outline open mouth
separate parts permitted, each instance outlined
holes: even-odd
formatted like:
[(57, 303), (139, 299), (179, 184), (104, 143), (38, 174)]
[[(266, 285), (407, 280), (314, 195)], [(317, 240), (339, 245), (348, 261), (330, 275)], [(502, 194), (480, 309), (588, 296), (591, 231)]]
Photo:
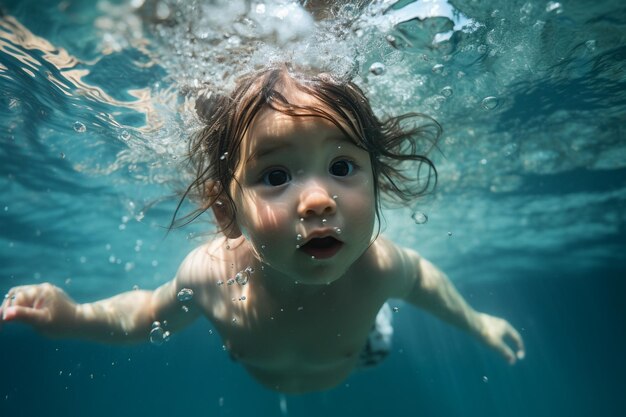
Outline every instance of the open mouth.
[(321, 259), (329, 258), (335, 255), (341, 248), (343, 244), (342, 242), (331, 236), (326, 237), (318, 238), (313, 238), (299, 248), (308, 255), (316, 258)]

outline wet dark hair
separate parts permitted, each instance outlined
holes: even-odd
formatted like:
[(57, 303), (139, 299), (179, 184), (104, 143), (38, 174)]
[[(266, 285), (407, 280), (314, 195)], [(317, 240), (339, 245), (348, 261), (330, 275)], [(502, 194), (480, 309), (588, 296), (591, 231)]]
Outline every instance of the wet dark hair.
[[(231, 181), (236, 181), (234, 174), (241, 161), (240, 148), (242, 139), (261, 110), (269, 108), (294, 117), (319, 117), (334, 123), (354, 144), (370, 153), (376, 201), (376, 214), (379, 219), (382, 200), (395, 205), (406, 205), (435, 187), (437, 180), (437, 172), (433, 163), (426, 155), (436, 145), (441, 133), (441, 127), (434, 119), (419, 113), (410, 113), (380, 121), (373, 112), (363, 91), (355, 83), (337, 78), (325, 73), (313, 75), (296, 74), (286, 64), (255, 72), (241, 79), (230, 94), (206, 93), (196, 100), (196, 112), (205, 126), (191, 138), (189, 145), (189, 161), (194, 173), (194, 179), (183, 194), (172, 220), (172, 227), (190, 223), (215, 204), (224, 205), (235, 217), (236, 211), (230, 190)], [(305, 106), (290, 102), (280, 91), (292, 86), (316, 99), (322, 104), (318, 106)], [(199, 202), (199, 207), (192, 212), (179, 218), (178, 214), (186, 197)]]

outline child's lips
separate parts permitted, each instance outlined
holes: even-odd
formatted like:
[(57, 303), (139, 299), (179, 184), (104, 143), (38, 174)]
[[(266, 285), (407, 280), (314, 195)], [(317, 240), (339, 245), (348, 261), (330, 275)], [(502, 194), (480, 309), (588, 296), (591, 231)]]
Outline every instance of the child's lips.
[(308, 255), (316, 258), (317, 259), (324, 259), (333, 257), (343, 246), (343, 242), (331, 236), (324, 237), (313, 237), (300, 247), (300, 250)]

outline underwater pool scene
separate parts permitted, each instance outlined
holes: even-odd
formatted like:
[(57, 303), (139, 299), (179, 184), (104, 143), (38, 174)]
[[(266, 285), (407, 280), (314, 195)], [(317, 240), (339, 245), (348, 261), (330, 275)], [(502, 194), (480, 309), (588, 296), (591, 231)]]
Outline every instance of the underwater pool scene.
[[(0, 329), (0, 416), (461, 416), (465, 417), (626, 416), (626, 5), (619, 0), (505, 1), (451, 0), (292, 1), (282, 0), (0, 0), (0, 292), (18, 285), (52, 282), (80, 302), (90, 302), (136, 288), (153, 289), (173, 278), (185, 255), (216, 231), (208, 214), (186, 226), (168, 231), (180, 192), (190, 180), (184, 160), (189, 136), (200, 128), (193, 101), (208, 83), (228, 89), (244, 73), (271, 63), (289, 61), (353, 79), (366, 93), (379, 117), (415, 111), (430, 115), (443, 126), (443, 136), (430, 154), (439, 172), (437, 188), (410, 207), (384, 210), (383, 235), (414, 249), (440, 267), (475, 309), (507, 319), (523, 336), (527, 356), (512, 367), (469, 335), (395, 299), (393, 352), (378, 367), (354, 372), (343, 384), (325, 392), (284, 396), (259, 384), (224, 351), (218, 332), (203, 318), (162, 344), (111, 345), (75, 340), (49, 340), (22, 324), (6, 323)], [(182, 211), (194, 209), (188, 201)]]

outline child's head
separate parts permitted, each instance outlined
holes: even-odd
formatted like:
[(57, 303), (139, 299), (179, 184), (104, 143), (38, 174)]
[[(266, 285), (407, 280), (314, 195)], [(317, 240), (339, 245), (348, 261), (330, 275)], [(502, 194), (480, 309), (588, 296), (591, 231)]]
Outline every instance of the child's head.
[[(413, 113), (391, 118), (382, 122), (375, 116), (363, 91), (352, 82), (339, 79), (327, 74), (308, 75), (291, 71), (285, 64), (253, 73), (241, 79), (229, 95), (207, 94), (197, 100), (196, 109), (205, 126), (190, 142), (190, 156), (195, 172), (195, 179), (189, 187), (185, 195), (195, 195), (201, 201), (200, 208), (186, 217), (192, 219), (207, 209), (217, 205), (234, 220), (237, 213), (232, 194), (233, 182), (237, 181), (234, 174), (249, 155), (242, 155), (242, 140), (254, 127), (255, 121), (263, 110), (270, 109), (294, 118), (318, 118), (332, 124), (355, 145), (369, 154), (371, 169), (376, 215), (380, 213), (381, 197), (390, 202), (399, 203), (408, 203), (428, 191), (436, 182), (436, 170), (427, 156), (418, 152), (418, 148), (423, 148), (421, 142), (425, 140), (430, 147), (434, 146), (440, 134), (440, 127), (435, 121), (421, 114)], [(406, 125), (413, 120), (427, 121), (424, 125)], [(420, 171), (424, 165), (427, 169), (426, 176)]]

